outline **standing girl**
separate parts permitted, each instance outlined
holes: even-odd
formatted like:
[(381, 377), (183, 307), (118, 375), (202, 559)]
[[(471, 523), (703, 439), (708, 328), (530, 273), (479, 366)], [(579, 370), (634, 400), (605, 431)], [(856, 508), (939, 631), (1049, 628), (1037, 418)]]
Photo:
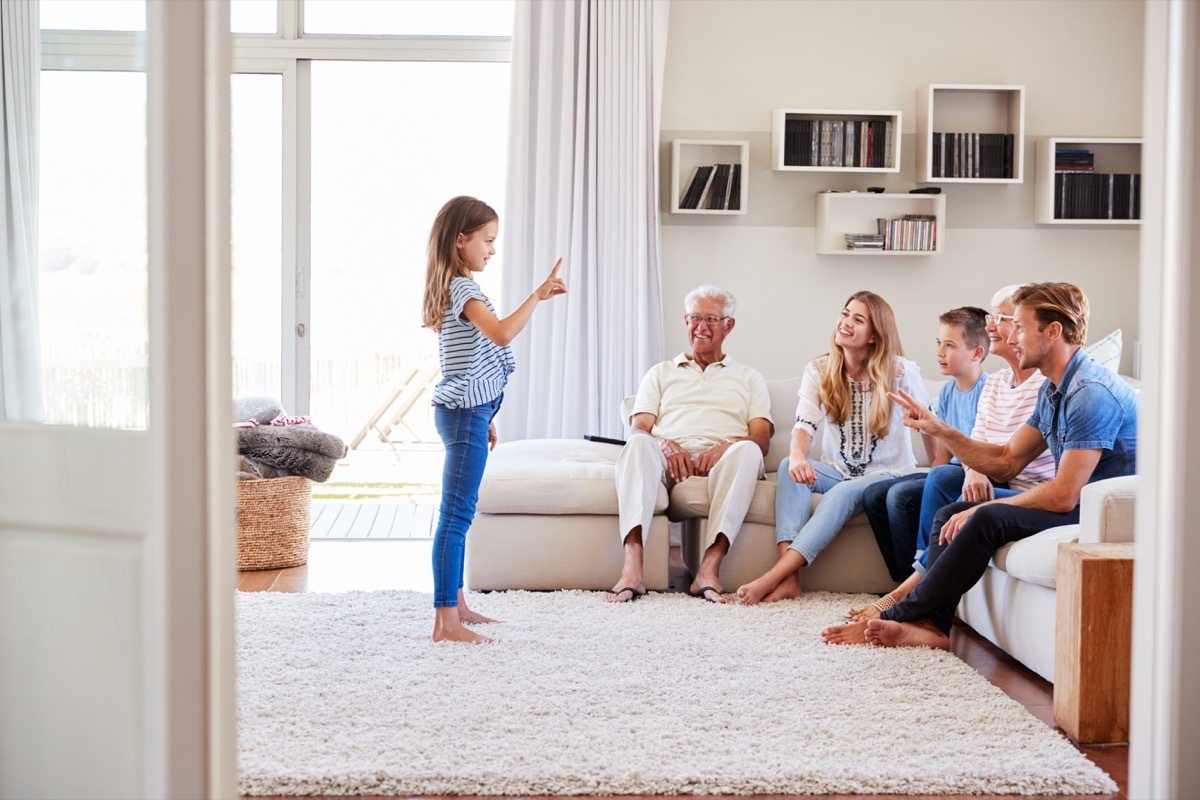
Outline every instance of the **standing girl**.
[(438, 333), (441, 379), (433, 391), (435, 425), (446, 449), (439, 520), (433, 543), (434, 604), (435, 610), (433, 641), (487, 642), (492, 640), (467, 629), (463, 623), (487, 623), (496, 621), (468, 609), (462, 587), (465, 537), (474, 516), (480, 484), (489, 450), (496, 445), (497, 435), (493, 419), (501, 404), (503, 391), (515, 364), (509, 344), (528, 322), (538, 302), (566, 292), (565, 282), (557, 275), (563, 259), (559, 258), (548, 278), (512, 314), (500, 320), (472, 275), (483, 270), (495, 252), (494, 243), (498, 233), (498, 215), (490, 206), (472, 197), (458, 196), (447, 202), (437, 215), (430, 234), (423, 305), (423, 325)]
[[(888, 392), (901, 388), (927, 406), (928, 398), (917, 364), (904, 358), (893, 312), (883, 297), (864, 291), (850, 295), (835, 324), (828, 353), (809, 362), (803, 373), (789, 456), (781, 462), (777, 475), (776, 500), (776, 532), (779, 560), (768, 572), (737, 590), (738, 597), (746, 605), (801, 596), (797, 569), (808, 565), (834, 539), (848, 518), (862, 509), (862, 493), (872, 482), (914, 471), (916, 465), (911, 432), (901, 422), (905, 409), (889, 399)], [(821, 446), (821, 461), (808, 459), (814, 442)], [(812, 493), (824, 494), (816, 510), (812, 510)]]

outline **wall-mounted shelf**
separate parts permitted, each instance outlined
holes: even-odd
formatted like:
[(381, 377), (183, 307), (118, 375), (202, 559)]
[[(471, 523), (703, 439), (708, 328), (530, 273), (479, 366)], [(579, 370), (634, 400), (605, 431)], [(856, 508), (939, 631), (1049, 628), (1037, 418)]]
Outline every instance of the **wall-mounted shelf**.
[[(942, 252), (944, 248), (946, 195), (942, 194), (878, 193), (850, 192), (821, 192), (817, 199), (816, 240), (816, 253), (826, 255), (908, 256), (928, 256)], [(846, 234), (876, 234), (878, 219), (899, 219), (909, 215), (933, 216), (933, 250), (853, 250), (847, 248)]]
[[(670, 193), (670, 212), (674, 214), (734, 215), (746, 214), (748, 205), (749, 141), (699, 140), (677, 139), (672, 141)], [(699, 176), (705, 187), (697, 196), (689, 196), (689, 189)], [(720, 165), (728, 165), (724, 193), (720, 193)], [(689, 198), (696, 203), (694, 207), (687, 207)], [(711, 173), (703, 173), (703, 168), (713, 167)], [(712, 207), (714, 196), (719, 207)]]
[(816, 109), (776, 109), (772, 118), (772, 169), (776, 171), (863, 172), (883, 173), (900, 171), (901, 111), (872, 111)]
[[(1051, 137), (1038, 140), (1036, 148), (1035, 181), (1035, 223), (1050, 225), (1094, 225), (1119, 226), (1140, 225), (1140, 218), (1127, 218), (1131, 213), (1140, 215), (1140, 183), (1142, 140), (1136, 138)], [(1093, 171), (1089, 172), (1083, 164), (1074, 171), (1059, 171), (1059, 154), (1068, 152), (1075, 156), (1077, 151), (1088, 151), (1085, 159), (1080, 152), (1073, 160), (1069, 155), (1062, 160), (1090, 161)], [(1088, 192), (1094, 192), (1096, 196), (1090, 212), (1086, 210)], [(1090, 217), (1070, 217), (1071, 213), (1093, 213)]]
[(1024, 86), (951, 84), (931, 84), (917, 92), (917, 182), (922, 183), (1019, 183), (1023, 182)]

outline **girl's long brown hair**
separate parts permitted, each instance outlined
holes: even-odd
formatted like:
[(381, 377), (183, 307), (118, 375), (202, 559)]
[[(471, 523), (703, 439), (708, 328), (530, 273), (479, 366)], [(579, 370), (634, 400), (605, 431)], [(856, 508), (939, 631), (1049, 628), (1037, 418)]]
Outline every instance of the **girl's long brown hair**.
[(487, 204), (475, 198), (467, 196), (457, 196), (448, 201), (437, 214), (431, 230), (427, 251), (427, 263), (422, 312), (423, 326), (440, 333), (444, 315), (450, 304), (449, 286), (454, 277), (470, 277), (470, 271), (459, 256), (457, 238), (459, 234), (469, 235), (498, 219), (498, 214)]
[[(867, 306), (869, 322), (874, 340), (867, 362), (868, 377), (872, 384), (872, 399), (870, 416), (867, 422), (868, 430), (879, 440), (889, 434), (892, 405), (887, 393), (892, 390), (898, 367), (898, 357), (904, 356), (893, 312), (889, 304), (880, 296), (868, 291), (861, 291), (850, 295), (843, 308), (857, 299)], [(829, 354), (820, 381), (820, 399), (829, 417), (843, 425), (849, 420), (851, 412), (851, 392), (843, 353), (836, 343), (836, 324), (835, 333), (831, 335)]]

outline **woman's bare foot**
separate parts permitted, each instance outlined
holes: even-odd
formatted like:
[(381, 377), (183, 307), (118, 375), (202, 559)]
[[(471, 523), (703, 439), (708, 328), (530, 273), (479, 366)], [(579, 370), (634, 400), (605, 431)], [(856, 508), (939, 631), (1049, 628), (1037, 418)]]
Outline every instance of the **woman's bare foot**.
[(745, 605), (753, 605), (761, 602), (766, 595), (775, 587), (769, 580), (766, 575), (764, 575), (755, 580), (741, 586), (737, 589), (736, 594), (741, 603)]
[(916, 622), (899, 622), (888, 620), (876, 619), (866, 622), (865, 638), (868, 643), (879, 646), (894, 647), (908, 647), (923, 646), (947, 650), (951, 649), (948, 636), (929, 620), (920, 620)]
[(863, 621), (828, 627), (821, 631), (821, 638), (828, 644), (839, 644), (862, 645), (866, 644), (865, 631), (867, 627), (867, 622)]
[(776, 602), (781, 600), (798, 598), (803, 595), (803, 591), (800, 585), (797, 573), (793, 572), (786, 577), (771, 591), (763, 598), (763, 602)]

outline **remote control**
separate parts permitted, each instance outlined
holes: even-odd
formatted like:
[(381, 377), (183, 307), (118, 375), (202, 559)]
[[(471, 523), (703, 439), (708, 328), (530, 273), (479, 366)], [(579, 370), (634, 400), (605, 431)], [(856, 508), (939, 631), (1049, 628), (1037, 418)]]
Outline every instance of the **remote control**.
[(587, 440), (602, 443), (621, 445), (627, 444), (624, 440), (617, 439), (596, 435), (584, 435), (583, 439)]
[(934, 194), (933, 195), (942, 193), (942, 189), (939, 187), (923, 187), (911, 190), (909, 193)]
[(867, 192), (872, 193), (885, 193), (885, 187), (867, 187)]

